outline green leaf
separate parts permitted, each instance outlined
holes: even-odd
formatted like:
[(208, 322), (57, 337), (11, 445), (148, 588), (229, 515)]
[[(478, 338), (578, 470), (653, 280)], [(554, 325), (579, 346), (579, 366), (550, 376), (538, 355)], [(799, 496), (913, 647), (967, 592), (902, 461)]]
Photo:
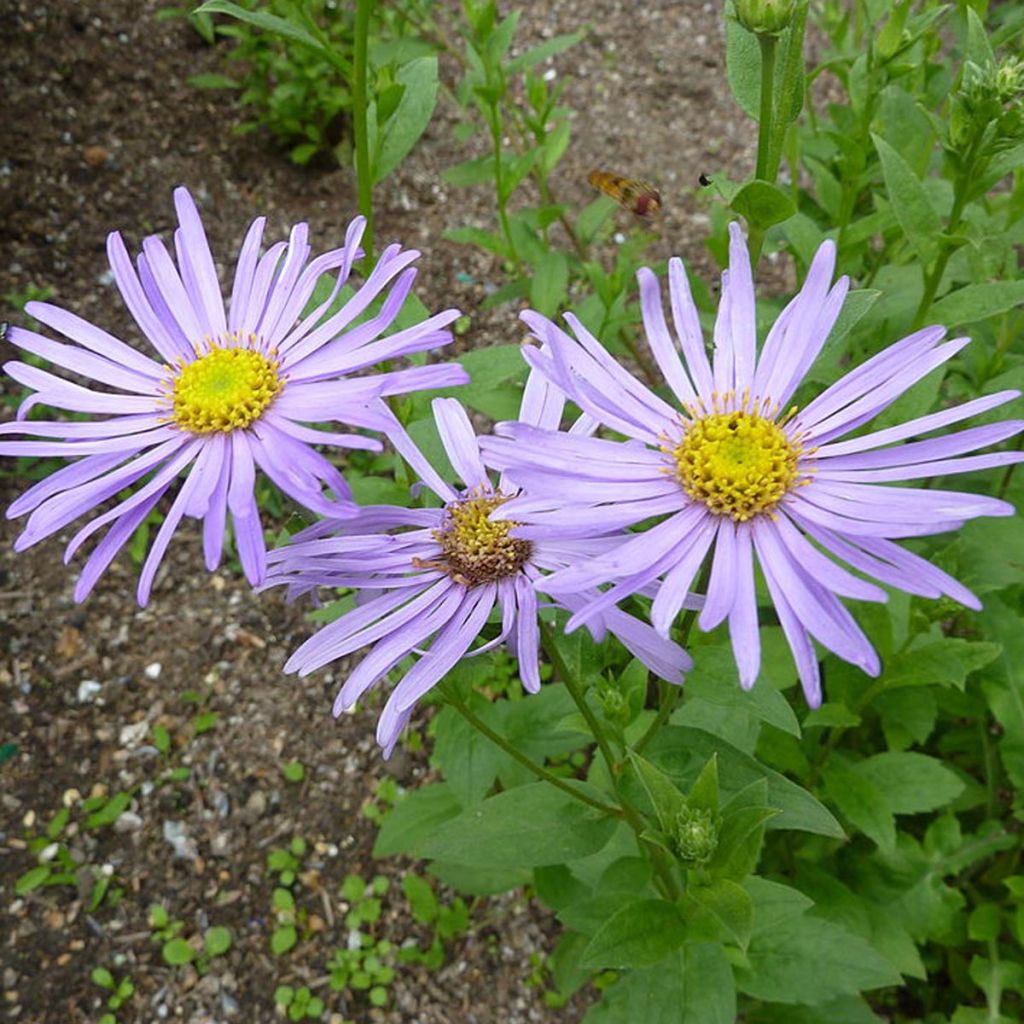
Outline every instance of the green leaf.
[(474, 867), (442, 861), (433, 861), (429, 866), (429, 873), (451, 888), (469, 896), (488, 896), (513, 891), (531, 883), (533, 879), (530, 871), (525, 868), (516, 868)]
[(533, 269), (533, 274), (530, 285), (530, 301), (533, 308), (544, 316), (554, 317), (567, 300), (568, 294), (569, 273), (568, 260), (564, 253), (554, 250), (547, 251), (541, 260)]
[(698, 697), (721, 708), (748, 713), (793, 736), (800, 737), (800, 726), (792, 707), (781, 692), (769, 685), (759, 685), (746, 692), (738, 684), (734, 655), (728, 644), (715, 644), (701, 647), (694, 667), (686, 681), (688, 699)]
[(493, 253), (506, 260), (511, 259), (512, 253), (505, 239), (496, 233), (473, 227), (464, 227), (445, 230), (443, 237), (448, 240), (461, 244), (473, 245)]
[(629, 749), (627, 753), (632, 767), (640, 781), (655, 811), (662, 829), (667, 833), (674, 827), (677, 815), (687, 802), (683, 794), (670, 778), (643, 757)]
[(756, 869), (763, 843), (766, 824), (777, 814), (777, 810), (764, 805), (767, 798), (767, 782), (761, 779), (742, 790), (722, 809), (723, 821), (719, 835), (718, 846), (708, 868), (713, 877), (729, 878), (735, 881), (741, 881)]
[[(500, 749), (471, 725), (452, 707), (444, 707), (435, 718), (435, 742), (433, 758), (463, 809), (480, 802), (493, 786), (503, 754)], [(474, 694), (471, 703), (472, 709), (486, 721), (489, 702)]]
[(581, 41), (586, 35), (586, 30), (580, 30), (574, 33), (555, 36), (515, 57), (506, 64), (506, 72), (511, 75), (536, 65), (560, 53)]
[(85, 828), (92, 829), (114, 824), (127, 809), (131, 802), (132, 794), (128, 792), (119, 792), (106, 801), (104, 805), (87, 817), (85, 824)]
[(212, 90), (235, 89), (240, 88), (240, 83), (226, 75), (215, 73), (203, 73), (189, 76), (188, 81), (191, 86), (200, 89)]
[(113, 976), (110, 971), (105, 968), (98, 967), (93, 969), (90, 975), (91, 980), (97, 985), (108, 990), (113, 990), (115, 987), (115, 982)]
[(963, 792), (964, 784), (956, 774), (936, 759), (920, 753), (892, 751), (878, 754), (856, 764), (853, 770), (883, 793), (887, 805), (895, 814), (911, 814), (933, 811), (950, 803)]
[(166, 963), (172, 966), (179, 966), (191, 963), (197, 954), (195, 950), (187, 940), (176, 938), (165, 943), (162, 948), (162, 956)]
[(764, 230), (786, 220), (796, 212), (796, 206), (791, 196), (772, 183), (755, 179), (745, 184), (734, 197), (730, 205), (734, 211), (745, 218), (752, 227)]
[(965, 58), (982, 67), (995, 64), (995, 56), (989, 40), (989, 34), (977, 12), (968, 4), (966, 8), (967, 24), (967, 38), (965, 52)]
[(438, 913), (438, 901), (433, 889), (427, 881), (414, 874), (406, 874), (402, 880), (402, 887), (414, 918), (421, 924), (429, 924), (436, 920)]
[(272, 952), (276, 955), (280, 956), (290, 951), (297, 944), (298, 936), (296, 928), (290, 925), (286, 925), (275, 929), (271, 936), (270, 944)]
[(904, 159), (891, 145), (878, 135), (871, 135), (880, 158), (888, 196), (907, 241), (925, 264), (930, 264), (937, 252), (937, 240), (941, 230), (940, 218), (932, 205), (924, 186)]
[(707, 884), (693, 885), (687, 890), (686, 897), (689, 906), (686, 916), (688, 936), (692, 939), (706, 939), (710, 941), (729, 941), (745, 949), (750, 939), (753, 919), (753, 900), (745, 888), (730, 879), (721, 878)]
[(198, 14), (225, 14), (276, 35), (288, 38), (320, 53), (333, 66), (339, 63), (348, 68), (343, 72), (347, 75), (351, 75), (351, 64), (329, 49), (297, 23), (262, 10), (249, 10), (230, 0), (207, 0), (193, 13)]
[(794, 829), (816, 833), (834, 838), (846, 838), (839, 823), (827, 809), (807, 791), (720, 738), (699, 728), (672, 726), (662, 729), (647, 749), (647, 758), (684, 789), (687, 782), (695, 777), (713, 753), (718, 753), (718, 773), (721, 787), (725, 798), (761, 778), (766, 780), (768, 789), (767, 804), (780, 813), (767, 824), (770, 829)]
[(597, 853), (608, 841), (616, 827), (616, 821), (592, 809), (544, 782), (536, 782), (499, 793), (444, 824), (444, 828), (424, 840), (418, 849), (419, 855), (471, 865), (487, 866), (530, 867), (560, 863)]
[(228, 928), (221, 926), (214, 926), (207, 931), (204, 937), (205, 952), (210, 956), (214, 957), (222, 955), (230, 949), (232, 944), (232, 935)]
[(754, 898), (754, 933), (747, 951), (746, 963), (735, 968), (736, 987), (754, 998), (777, 1002), (819, 1005), (839, 996), (856, 995), (861, 991), (900, 983), (900, 976), (885, 959), (861, 937), (836, 924), (806, 915), (805, 909), (811, 901), (787, 887), (760, 880), (756, 886), (746, 886)]
[(442, 830), (448, 822), (459, 814), (461, 806), (449, 786), (444, 783), (434, 783), (412, 791), (385, 816), (373, 850), (374, 857), (383, 857), (401, 853), (416, 857), (424, 856), (422, 851), (427, 841), (434, 833)]
[(482, 157), (461, 162), (443, 170), (441, 174), (442, 180), (449, 184), (459, 187), (464, 187), (476, 185), (493, 180), (495, 169), (495, 163), (493, 157)]
[(40, 864), (35, 867), (31, 867), (24, 874), (20, 874), (14, 884), (14, 895), (23, 896), (38, 888), (46, 882), (53, 870), (51, 864)]
[(583, 966), (625, 969), (650, 966), (660, 962), (686, 941), (686, 926), (677, 907), (673, 904), (661, 899), (644, 899), (633, 902), (614, 913), (595, 934), (584, 951), (582, 960)]
[(910, 686), (939, 685), (963, 689), (970, 673), (988, 664), (998, 657), (1002, 649), (999, 644), (987, 642), (977, 642), (955, 637), (944, 637), (933, 640), (925, 638), (925, 642), (898, 653), (887, 665), (884, 682), (889, 690)]
[(687, 944), (670, 955), (669, 959), (655, 967), (630, 971), (605, 993), (602, 1001), (587, 1012), (583, 1024), (735, 1024), (737, 1017), (736, 997), (732, 968), (720, 944)]
[(963, 324), (975, 323), (1019, 307), (1024, 303), (1024, 280), (1015, 280), (967, 285), (945, 296), (931, 306), (927, 318), (927, 323), (939, 323), (951, 328)]
[(153, 744), (161, 754), (167, 754), (171, 746), (171, 737), (168, 730), (165, 726), (157, 724), (152, 726), (151, 733)]
[(826, 792), (832, 801), (850, 822), (884, 850), (889, 851), (894, 849), (896, 840), (895, 823), (892, 809), (888, 806), (885, 794), (867, 777), (861, 775), (843, 761), (833, 757), (826, 766), (823, 775)]
[(397, 83), (406, 86), (397, 107), (378, 135), (376, 151), (372, 158), (372, 172), (374, 184), (378, 184), (392, 172), (410, 152), (429, 124), (436, 102), (438, 84), (436, 56), (424, 56), (411, 61), (400, 68), (396, 76)]
[(286, 781), (297, 783), (304, 781), (305, 776), (305, 768), (301, 761), (293, 760), (282, 766), (281, 772)]
[(504, 152), (502, 160), (502, 173), (499, 196), (502, 202), (506, 201), (532, 169), (540, 154), (539, 149), (530, 149), (506, 161)]

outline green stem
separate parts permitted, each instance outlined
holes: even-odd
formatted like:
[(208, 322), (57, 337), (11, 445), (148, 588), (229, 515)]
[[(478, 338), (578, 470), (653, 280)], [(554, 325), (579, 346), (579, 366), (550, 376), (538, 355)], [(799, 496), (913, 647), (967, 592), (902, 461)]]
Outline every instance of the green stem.
[(778, 41), (776, 36), (768, 34), (757, 34), (761, 55), (761, 71), (758, 146), (756, 166), (756, 177), (761, 180), (771, 180), (771, 153), (773, 133), (773, 99), (776, 56)]
[[(682, 687), (670, 685), (662, 696), (658, 712), (648, 728), (632, 748), (638, 755), (669, 719), (683, 697)], [(688, 642), (698, 613), (696, 608), (686, 609), (682, 619), (680, 643), (684, 648)], [(710, 577), (711, 561), (707, 560), (703, 567), (694, 592), (706, 592)]]
[(500, 734), (494, 730), (451, 691), (442, 687), (442, 692), (447, 703), (455, 709), (471, 725), (509, 756), (541, 780), (547, 782), (571, 796), (608, 816), (622, 819), (625, 815), (622, 810), (588, 796), (585, 792), (574, 787), (539, 763), (525, 755)]
[(367, 219), (362, 241), (365, 254), (365, 266), (372, 266), (374, 234), (373, 185), (371, 174), (368, 140), (368, 95), (367, 91), (369, 23), (375, 0), (357, 0), (355, 27), (353, 81), (353, 129), (355, 140), (355, 154), (359, 212)]
[[(974, 166), (982, 138), (982, 133), (977, 133), (973, 141), (955, 187), (953, 204), (944, 234), (950, 236), (959, 228), (972, 180)], [(917, 330), (922, 326), (933, 301), (949, 260), (954, 250), (948, 241), (943, 244), (943, 248), (931, 270), (925, 277), (923, 294), (912, 323), (912, 330)]]
[(646, 827), (642, 818), (623, 796), (620, 785), (620, 764), (613, 754), (605, 730), (587, 700), (581, 683), (568, 668), (558, 649), (549, 626), (540, 619), (541, 645), (551, 661), (559, 680), (563, 682), (589, 727), (604, 759), (616, 798), (619, 803), (627, 823), (634, 832), (639, 849), (649, 857), (662, 893), (667, 899), (676, 900), (681, 896), (681, 889), (664, 851), (647, 843), (642, 837)]
[(522, 265), (511, 231), (510, 223), (507, 212), (507, 199), (504, 194), (502, 155), (503, 122), (500, 106), (496, 103), (492, 104), (488, 121), (492, 139), (494, 166), (494, 177), (499, 221), (503, 236), (509, 248), (517, 277), (523, 278)]
[[(773, 96), (776, 56), (778, 41), (774, 35), (757, 34), (761, 54), (761, 73), (758, 142), (755, 176), (758, 180), (774, 181), (777, 165), (773, 171), (771, 167), (771, 154), (774, 136), (773, 123)], [(756, 268), (764, 242), (765, 230), (751, 223), (748, 230), (748, 245), (752, 267)]]

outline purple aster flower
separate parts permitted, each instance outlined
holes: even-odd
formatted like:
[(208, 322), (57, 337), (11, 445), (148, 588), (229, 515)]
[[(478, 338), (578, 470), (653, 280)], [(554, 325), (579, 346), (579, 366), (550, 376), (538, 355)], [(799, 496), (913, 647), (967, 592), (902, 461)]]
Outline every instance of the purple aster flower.
[(759, 673), (760, 651), (754, 568), (756, 560), (789, 643), (810, 705), (822, 701), (818, 665), (811, 638), (871, 675), (879, 673), (879, 657), (839, 597), (885, 601), (885, 592), (832, 559), (890, 586), (927, 597), (949, 596), (972, 608), (981, 607), (976, 597), (956, 580), (893, 541), (954, 529), (973, 517), (1012, 515), (1012, 505), (985, 495), (889, 484), (1012, 464), (1024, 458), (1019, 452), (966, 454), (1018, 434), (1024, 421), (1005, 421), (905, 444), (896, 444), (1000, 406), (1020, 394), (1008, 390), (879, 430), (850, 437), (919, 380), (960, 351), (970, 339), (945, 340), (943, 327), (916, 331), (847, 374), (799, 411), (788, 404), (831, 331), (849, 288), (846, 277), (831, 285), (836, 253), (832, 241), (820, 246), (801, 290), (780, 314), (757, 354), (753, 279), (743, 232), (734, 224), (709, 361), (682, 262), (674, 258), (668, 267), (674, 338), (666, 323), (657, 278), (644, 268), (638, 274), (643, 320), (650, 349), (678, 405), (667, 402), (627, 373), (572, 314), (565, 316), (575, 339), (535, 312), (522, 315), (544, 348), (526, 348), (526, 359), (591, 416), (628, 440), (615, 441), (540, 430), (522, 423), (501, 424), (481, 446), (486, 463), (501, 470), (531, 497), (512, 500), (494, 514), (522, 524), (512, 535), (540, 542), (657, 521), (655, 525), (606, 553), (555, 573), (544, 585), (554, 596), (608, 583), (612, 585), (568, 622), (571, 630), (643, 587), (658, 585), (650, 620), (666, 636), (707, 556), (711, 574), (698, 625), (708, 631), (727, 619), (741, 684), (750, 688)]
[[(354, 375), (378, 362), (445, 344), (452, 338), (444, 328), (459, 315), (452, 309), (384, 338), (414, 284), (416, 252), (389, 245), (365, 283), (335, 312), (328, 314), (360, 253), (363, 218), (352, 221), (343, 246), (309, 260), (308, 225), (295, 225), (287, 242), (276, 242), (260, 255), (265, 218), (254, 220), (241, 246), (227, 312), (207, 239), (193, 200), (183, 187), (173, 192), (180, 227), (173, 234), (177, 266), (159, 237), (147, 237), (134, 267), (119, 232), (109, 235), (107, 251), (114, 278), (125, 304), (160, 358), (155, 360), (68, 311), (43, 302), (28, 303), (26, 312), (73, 343), (68, 345), (18, 327), (9, 328), (7, 339), (22, 349), (105, 387), (96, 391), (20, 361), (3, 367), (12, 378), (35, 391), (21, 404), (16, 421), (0, 425), (0, 434), (25, 434), (46, 439), (0, 442), (0, 456), (61, 456), (74, 460), (27, 490), (6, 510), (9, 518), (32, 513), (14, 547), (22, 551), (130, 488), (132, 493), (86, 523), (66, 546), (65, 562), (96, 530), (110, 526), (86, 562), (73, 596), (81, 602), (128, 539), (167, 492), (174, 494), (145, 560), (138, 585), (138, 602), (145, 606), (160, 561), (183, 515), (203, 520), (205, 562), (212, 571), (219, 563), (228, 511), (243, 569), (253, 585), (263, 580), (265, 556), (263, 532), (254, 492), (255, 471), (261, 470), (285, 493), (314, 512), (338, 517), (354, 513), (350, 490), (338, 470), (313, 445), (380, 450), (379, 440), (305, 426), (335, 422), (385, 433), (400, 450), (412, 443), (382, 400), (389, 395), (467, 382), (458, 365), (427, 366), (364, 376)], [(36, 404), (105, 417), (74, 421), (25, 419)], [(331, 270), (338, 274), (329, 298), (307, 312), (317, 281)], [(377, 314), (353, 327), (353, 323), (391, 285)]]
[[(347, 677), (335, 701), (334, 714), (350, 709), (365, 692), (410, 654), (420, 655), (391, 692), (378, 724), (377, 739), (389, 756), (415, 705), (460, 659), (506, 642), (518, 660), (524, 689), (534, 693), (540, 688), (538, 605), (537, 587), (543, 588), (543, 576), (618, 543), (618, 539), (521, 540), (511, 537), (511, 523), (491, 521), (490, 514), (513, 494), (503, 477), (495, 487), (480, 459), (477, 438), (462, 406), (453, 399), (434, 400), (435, 421), (448, 456), (464, 486), (460, 490), (446, 483), (422, 456), (409, 459), (426, 485), (444, 503), (442, 508), (367, 507), (351, 520), (320, 522), (296, 535), (292, 543), (270, 552), (267, 586), (288, 584), (290, 598), (321, 586), (354, 588), (363, 592), (356, 608), (323, 628), (298, 648), (285, 667), (304, 675), (371, 644), (372, 649)], [(631, 652), (662, 678), (678, 684), (691, 663), (686, 653), (643, 622), (615, 607), (589, 622), (596, 639), (611, 630)], [(565, 400), (539, 376), (531, 375), (520, 412), (525, 422), (539, 428), (559, 423)], [(470, 650), (496, 609), (500, 611), (501, 629), (495, 638)], [(560, 604), (577, 611), (596, 591), (562, 596)]]

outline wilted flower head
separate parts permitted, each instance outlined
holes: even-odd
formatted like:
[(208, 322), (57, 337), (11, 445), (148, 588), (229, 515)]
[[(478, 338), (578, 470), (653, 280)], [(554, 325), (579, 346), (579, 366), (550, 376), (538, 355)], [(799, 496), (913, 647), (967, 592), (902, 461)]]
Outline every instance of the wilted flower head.
[[(543, 588), (543, 575), (610, 546), (606, 539), (520, 540), (513, 537), (510, 523), (492, 521), (491, 514), (517, 492), (503, 477), (495, 486), (479, 458), (478, 441), (463, 407), (453, 399), (436, 399), (433, 410), (444, 447), (463, 487), (450, 486), (423, 457), (405, 453), (427, 486), (444, 504), (439, 508), (366, 507), (350, 520), (319, 523), (296, 535), (292, 543), (270, 552), (267, 586), (288, 584), (290, 597), (323, 585), (376, 593), (307, 640), (290, 658), (285, 669), (305, 674), (370, 645), (372, 649), (347, 676), (334, 704), (335, 715), (352, 707), (361, 695), (407, 657), (417, 653), (418, 659), (393, 688), (380, 719), (376, 737), (389, 756), (416, 703), (461, 659), (506, 642), (518, 659), (523, 686), (531, 693), (540, 688), (538, 604), (537, 587)], [(670, 682), (680, 682), (690, 662), (684, 651), (632, 616), (614, 607), (590, 624), (597, 640), (609, 629), (652, 670)], [(560, 418), (564, 399), (535, 374), (525, 393), (521, 415), (527, 424), (554, 425)], [(473, 648), (496, 608), (501, 613), (498, 636)], [(563, 596), (561, 604), (576, 610), (597, 592)]]
[[(129, 488), (132, 493), (89, 521), (68, 543), (65, 561), (102, 526), (110, 527), (87, 560), (74, 592), (82, 601), (120, 549), (166, 493), (174, 495), (145, 560), (138, 585), (138, 603), (146, 604), (157, 568), (183, 515), (202, 519), (207, 567), (215, 569), (221, 556), (226, 518), (230, 511), (239, 557), (249, 581), (259, 583), (264, 573), (264, 537), (254, 492), (257, 468), (294, 500), (323, 515), (344, 516), (355, 512), (344, 478), (313, 445), (379, 450), (378, 440), (304, 426), (336, 422), (386, 433), (401, 447), (408, 439), (382, 399), (387, 395), (466, 382), (464, 371), (456, 365), (423, 367), (358, 377), (352, 375), (381, 361), (450, 342), (446, 326), (459, 315), (452, 309), (384, 338), (411, 289), (417, 252), (389, 246), (364, 284), (338, 310), (331, 311), (357, 257), (365, 221), (358, 217), (348, 228), (344, 246), (309, 260), (308, 226), (295, 225), (288, 242), (277, 242), (260, 255), (264, 217), (253, 222), (241, 247), (227, 312), (207, 239), (194, 203), (186, 189), (174, 190), (179, 226), (173, 237), (177, 265), (159, 237), (148, 237), (134, 267), (119, 232), (109, 235), (107, 249), (115, 282), (128, 309), (159, 357), (155, 360), (68, 311), (40, 301), (27, 304), (27, 313), (70, 340), (70, 345), (15, 326), (6, 336), (16, 346), (104, 387), (96, 391), (23, 362), (7, 362), (6, 373), (34, 391), (21, 405), (16, 422), (0, 424), (0, 434), (27, 434), (48, 440), (0, 442), (2, 456), (60, 456), (76, 460), (33, 486), (7, 508), (9, 519), (32, 512), (15, 546), (22, 551)], [(25, 419), (36, 404), (95, 416), (75, 421)], [(321, 275), (338, 271), (331, 295), (307, 312)], [(378, 313), (361, 323), (355, 322), (391, 286)]]
[(813, 639), (873, 675), (879, 671), (878, 655), (839, 597), (886, 601), (884, 590), (852, 573), (836, 560), (884, 583), (927, 598), (947, 595), (977, 609), (977, 597), (948, 575), (893, 540), (952, 530), (974, 517), (1012, 515), (1009, 503), (978, 494), (885, 485), (1015, 463), (1024, 459), (1020, 452), (966, 455), (1015, 435), (1024, 427), (1020, 420), (1000, 422), (908, 444), (896, 444), (1000, 406), (1020, 394), (1009, 390), (859, 436), (848, 437), (969, 343), (967, 337), (946, 341), (941, 326), (917, 331), (855, 368), (798, 411), (790, 400), (830, 334), (849, 287), (845, 277), (831, 286), (836, 247), (828, 241), (819, 248), (801, 290), (777, 318), (758, 354), (753, 283), (745, 239), (735, 224), (709, 361), (682, 262), (670, 261), (669, 284), (675, 338), (666, 324), (657, 279), (648, 269), (638, 273), (647, 342), (678, 405), (670, 404), (627, 373), (573, 315), (566, 315), (575, 339), (535, 312), (522, 315), (544, 347), (525, 349), (528, 361), (590, 415), (628, 440), (619, 442), (538, 430), (521, 423), (500, 424), (482, 444), (485, 460), (531, 494), (529, 503), (514, 498), (494, 514), (524, 524), (514, 534), (522, 538), (557, 538), (570, 520), (576, 529), (658, 522), (610, 552), (553, 574), (544, 585), (555, 596), (610, 582), (612, 586), (568, 622), (571, 630), (644, 586), (658, 585), (652, 608), (652, 625), (666, 636), (706, 559), (710, 558), (709, 584), (698, 624), (707, 631), (727, 619), (742, 686), (751, 687), (760, 671), (760, 649), (754, 567), (758, 563), (812, 706), (822, 699)]

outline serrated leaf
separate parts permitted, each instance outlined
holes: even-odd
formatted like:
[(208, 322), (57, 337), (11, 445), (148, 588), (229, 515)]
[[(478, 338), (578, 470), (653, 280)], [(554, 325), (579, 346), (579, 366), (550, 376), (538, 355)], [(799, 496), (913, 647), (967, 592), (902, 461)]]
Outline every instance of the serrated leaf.
[(692, 904), (687, 915), (687, 934), (692, 939), (714, 941), (726, 940), (735, 944), (745, 949), (751, 937), (753, 915), (753, 902), (748, 892), (740, 885), (730, 879), (720, 878), (707, 884), (691, 886), (687, 891), (687, 902)]
[(957, 775), (936, 759), (920, 753), (891, 751), (878, 754), (857, 763), (853, 770), (883, 793), (886, 804), (895, 814), (913, 814), (935, 810), (951, 802), (963, 791), (964, 785)]
[(736, 997), (732, 968), (720, 944), (688, 944), (670, 955), (668, 959), (655, 967), (629, 971), (604, 995), (600, 1003), (589, 1008), (583, 1024), (621, 1024), (625, 1021), (635, 1024), (735, 1024), (737, 1017)]
[(584, 966), (596, 968), (641, 968), (659, 963), (686, 941), (686, 926), (677, 907), (673, 904), (661, 899), (644, 899), (635, 901), (621, 908), (606, 921), (593, 937), (583, 953), (582, 962)]
[[(445, 779), (462, 807), (470, 807), (483, 799), (493, 786), (503, 754), (499, 748), (471, 725), (453, 707), (445, 707), (435, 718), (435, 743), (433, 756)], [(473, 702), (475, 711), (486, 719), (487, 702), (481, 698)]]
[(862, 776), (848, 765), (834, 757), (826, 766), (823, 776), (826, 791), (832, 801), (849, 821), (885, 851), (894, 850), (896, 840), (895, 821), (885, 794), (868, 777)]
[(830, 812), (807, 791), (720, 738), (699, 728), (671, 726), (661, 730), (646, 751), (649, 760), (684, 789), (689, 779), (694, 778), (713, 753), (718, 753), (718, 771), (721, 788), (726, 798), (759, 779), (765, 779), (768, 787), (767, 805), (780, 813), (767, 824), (770, 829), (798, 829), (837, 838), (846, 838), (842, 828)]
[(479, 866), (531, 867), (564, 862), (594, 854), (607, 843), (616, 827), (616, 820), (592, 809), (546, 783), (536, 782), (499, 793), (444, 823), (444, 828), (424, 840), (418, 849), (421, 856)]
[(746, 963), (734, 970), (738, 989), (756, 999), (777, 1002), (820, 1005), (840, 996), (857, 994), (862, 991), (900, 983), (900, 976), (885, 959), (862, 938), (836, 924), (805, 915), (788, 918), (763, 931), (757, 928), (747, 950)]
[(630, 763), (650, 801), (664, 832), (670, 832), (674, 826), (677, 815), (687, 803), (683, 794), (667, 775), (644, 758), (631, 749), (627, 751)]

